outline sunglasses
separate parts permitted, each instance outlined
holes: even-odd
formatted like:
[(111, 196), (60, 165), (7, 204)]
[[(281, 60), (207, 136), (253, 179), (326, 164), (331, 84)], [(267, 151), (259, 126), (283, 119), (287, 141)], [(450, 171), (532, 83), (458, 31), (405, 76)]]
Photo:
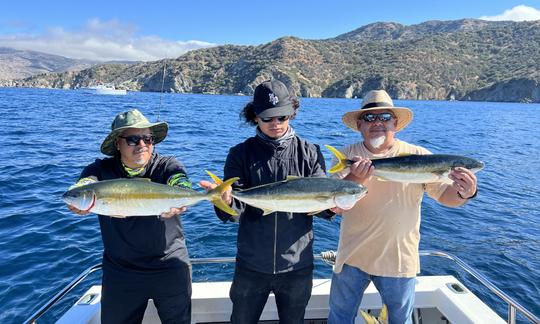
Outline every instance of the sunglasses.
[(376, 121), (377, 119), (382, 122), (386, 122), (392, 120), (390, 119), (395, 118), (393, 114), (386, 112), (384, 113), (375, 114), (373, 113), (367, 113), (361, 116), (360, 119), (370, 123)]
[(137, 146), (141, 140), (147, 145), (148, 145), (154, 144), (156, 138), (152, 135), (144, 135), (140, 136), (136, 135), (131, 135), (129, 136), (118, 136), (121, 138), (125, 139), (128, 146)]
[(279, 117), (275, 117), (261, 118), (260, 119), (262, 122), (267, 123), (271, 122), (273, 119), (277, 119), (279, 122), (283, 122), (289, 119), (291, 117), (289, 116), (277, 116)]

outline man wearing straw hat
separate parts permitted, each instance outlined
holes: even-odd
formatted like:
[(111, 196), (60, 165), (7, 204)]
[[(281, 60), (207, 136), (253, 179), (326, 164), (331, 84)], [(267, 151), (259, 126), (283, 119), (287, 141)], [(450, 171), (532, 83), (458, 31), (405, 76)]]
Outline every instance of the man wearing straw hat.
[(451, 185), (439, 183), (422, 184), (382, 181), (372, 178), (374, 168), (371, 164), (371, 159), (393, 157), (406, 154), (431, 154), (427, 149), (398, 140), (394, 134), (407, 127), (414, 115), (409, 108), (394, 107), (392, 99), (384, 90), (375, 90), (367, 93), (359, 110), (346, 113), (342, 119), (346, 126), (362, 134), (363, 141), (345, 147), (342, 151), (347, 157), (355, 162), (349, 169), (339, 173), (338, 177), (354, 181), (367, 187), (369, 193), (351, 209), (346, 211), (337, 211), (343, 216), (341, 226), (338, 252), (331, 285), (329, 323), (333, 324), (354, 323), (364, 291), (372, 280), (380, 294), (383, 302), (388, 308), (389, 323), (412, 323), (411, 319), (414, 301), (415, 276), (419, 272), (420, 206), (424, 192), (442, 204), (451, 207), (460, 206), (476, 195), (477, 179), (472, 172), (464, 168), (457, 168), (450, 173), (449, 178), (454, 181)]
[[(176, 217), (187, 209), (184, 207), (178, 207), (155, 217), (129, 217), (124, 219), (98, 215), (104, 249), (101, 306), (101, 323), (141, 323), (149, 299), (153, 299), (162, 323), (191, 323), (191, 269), (180, 218)], [(191, 187), (191, 183), (187, 177), (184, 167), (173, 157), (162, 156), (154, 151), (154, 146), (164, 140), (168, 131), (168, 125), (164, 122), (150, 123), (142, 113), (135, 109), (118, 114), (111, 125), (112, 130), (101, 145), (101, 152), (110, 157), (103, 159), (98, 159), (83, 170), (76, 185), (83, 185), (91, 182), (121, 178), (147, 178), (154, 182), (177, 186)], [(80, 215), (89, 213), (68, 205), (69, 209)]]

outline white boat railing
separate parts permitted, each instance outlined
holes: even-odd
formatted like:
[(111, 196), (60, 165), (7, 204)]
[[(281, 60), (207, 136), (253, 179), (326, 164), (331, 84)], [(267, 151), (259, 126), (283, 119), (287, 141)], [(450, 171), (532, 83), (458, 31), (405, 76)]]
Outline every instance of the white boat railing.
[[(419, 252), (420, 256), (431, 256), (445, 258), (452, 261), (476, 279), (484, 286), (501, 299), (508, 304), (507, 324), (516, 324), (517, 313), (520, 313), (528, 319), (531, 323), (540, 324), (540, 319), (523, 306), (513, 299), (492, 283), (483, 275), (474, 269), (459, 258), (449, 253), (436, 250), (423, 250)], [(83, 271), (80, 275), (67, 285), (24, 322), (28, 324), (35, 323), (38, 319), (61, 299), (81, 282), (90, 274), (102, 268), (102, 264), (96, 264)], [(237, 261), (234, 257), (220, 258), (199, 258), (190, 260), (192, 264), (230, 263)], [(325, 251), (317, 255), (313, 255), (315, 259), (321, 260), (328, 264), (333, 265), (335, 261), (336, 251)]]

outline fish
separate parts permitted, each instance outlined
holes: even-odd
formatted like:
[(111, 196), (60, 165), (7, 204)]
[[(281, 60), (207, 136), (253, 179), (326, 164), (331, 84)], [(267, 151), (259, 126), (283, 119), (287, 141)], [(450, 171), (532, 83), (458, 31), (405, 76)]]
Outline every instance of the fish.
[(235, 177), (227, 180), (213, 190), (203, 193), (187, 188), (173, 186), (152, 182), (148, 179), (119, 179), (99, 181), (73, 188), (65, 192), (62, 197), (64, 202), (78, 209), (96, 214), (122, 218), (134, 216), (155, 216), (168, 211), (173, 207), (190, 206), (207, 199), (218, 208), (232, 215), (237, 216), (236, 212), (221, 199), (221, 194), (239, 178)]
[[(450, 183), (452, 182), (448, 175), (455, 167), (462, 167), (471, 170), (474, 174), (484, 168), (484, 162), (471, 158), (459, 155), (439, 154), (420, 155), (412, 154), (389, 158), (373, 159), (372, 164), (374, 167), (374, 176), (381, 180), (386, 181), (409, 183), (431, 183), (435, 182)], [(324, 145), (337, 157), (338, 163), (329, 170), (330, 173), (338, 172), (350, 166), (354, 161), (350, 160), (340, 151), (329, 145)]]
[[(362, 198), (367, 194), (367, 188), (352, 181), (322, 177), (298, 177), (290, 176), (285, 180), (262, 185), (243, 190), (236, 191), (232, 190), (232, 196), (237, 199), (247, 204), (263, 210), (263, 215), (267, 215), (275, 211), (314, 214), (330, 208), (337, 207), (344, 209), (350, 209)], [(209, 172), (210, 177), (219, 185), (221, 183), (221, 179)]]
[(386, 304), (383, 304), (383, 306), (379, 314), (380, 315), (376, 317), (372, 315), (371, 315), (364, 311), (360, 311), (361, 314), (366, 324), (384, 324), (388, 323), (388, 313)]

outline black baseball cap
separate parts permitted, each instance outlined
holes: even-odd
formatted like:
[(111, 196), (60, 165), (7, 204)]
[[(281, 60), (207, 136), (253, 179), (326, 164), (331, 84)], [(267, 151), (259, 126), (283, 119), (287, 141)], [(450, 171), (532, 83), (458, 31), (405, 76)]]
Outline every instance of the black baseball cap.
[(291, 96), (285, 84), (278, 80), (268, 80), (263, 82), (256, 87), (254, 92), (253, 103), (255, 113), (257, 117), (263, 118), (267, 118), (279, 116), (290, 116), (294, 114), (294, 110), (291, 99)]

